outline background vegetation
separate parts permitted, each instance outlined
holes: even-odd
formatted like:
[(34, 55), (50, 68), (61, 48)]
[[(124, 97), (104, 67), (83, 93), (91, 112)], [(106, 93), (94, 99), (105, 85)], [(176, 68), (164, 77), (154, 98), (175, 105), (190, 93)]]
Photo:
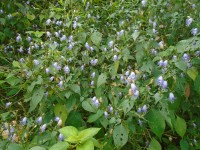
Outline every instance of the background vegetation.
[(9, 0), (1, 0), (0, 5), (0, 108), (0, 150), (24, 150), (28, 149), (35, 150), (61, 150), (72, 149), (83, 150), (102, 149), (109, 150), (118, 149), (179, 150), (187, 150), (200, 149), (200, 113), (200, 105), (199, 101), (200, 91), (200, 36), (199, 32), (200, 26), (200, 0), (115, 0), (81, 0), (31, 0), (27, 1)]

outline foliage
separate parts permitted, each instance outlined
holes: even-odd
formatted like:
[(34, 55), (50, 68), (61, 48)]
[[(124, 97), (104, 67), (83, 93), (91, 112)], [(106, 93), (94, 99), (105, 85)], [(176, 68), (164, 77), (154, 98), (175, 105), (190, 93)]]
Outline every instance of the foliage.
[(30, 0), (22, 3), (16, 0), (3, 0), (0, 4), (0, 103), (0, 122), (1, 126), (0, 149), (28, 149), (35, 150), (56, 149), (60, 150), (71, 149), (83, 150), (96, 149), (158, 149), (200, 149), (200, 128), (199, 110), (200, 80), (199, 68), (200, 62), (200, 12), (200, 2), (196, 0), (126, 0), (107, 1), (83, 0), (51, 0), (47, 1), (39, 0)]

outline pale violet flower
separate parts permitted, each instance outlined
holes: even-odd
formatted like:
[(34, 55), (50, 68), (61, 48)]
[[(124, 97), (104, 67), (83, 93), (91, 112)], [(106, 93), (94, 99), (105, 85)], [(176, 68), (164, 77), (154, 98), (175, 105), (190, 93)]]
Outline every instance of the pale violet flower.
[(159, 76), (157, 80), (157, 84), (160, 86), (162, 86), (162, 85), (164, 81), (163, 77), (161, 76)]
[(5, 108), (11, 107), (9, 106), (13, 103), (10, 102), (7, 102), (5, 106), (7, 107)]
[(191, 34), (194, 36), (197, 35), (198, 31), (198, 28), (194, 28), (191, 30)]
[(139, 114), (142, 112), (142, 109), (139, 107), (137, 111)]
[(93, 86), (94, 86), (94, 81), (91, 81), (90, 85)]
[(107, 111), (104, 112), (104, 116), (106, 119), (109, 115)]
[(63, 69), (66, 74), (69, 74), (70, 72), (70, 70), (68, 66), (64, 66), (64, 68)]
[(26, 125), (27, 121), (27, 119), (28, 118), (24, 117), (21, 122), (23, 124), (21, 125)]
[(167, 89), (168, 85), (167, 81), (163, 81), (162, 85), (162, 89)]
[(190, 58), (189, 54), (185, 53), (184, 53), (182, 58), (184, 61), (188, 61)]
[(49, 68), (47, 68), (45, 69), (46, 73), (47, 74), (51, 73), (50, 72)]
[(96, 77), (95, 76), (95, 72), (94, 72), (91, 74), (92, 78)]
[(143, 7), (145, 7), (147, 2), (147, 0), (142, 0), (141, 2)]
[(169, 96), (169, 100), (172, 104), (174, 102), (175, 98), (174, 94), (171, 92), (170, 92)]
[(16, 41), (19, 42), (22, 40), (21, 35), (19, 33), (17, 37), (16, 36)]
[(46, 21), (46, 25), (49, 25), (51, 23), (51, 19), (49, 19)]
[(48, 30), (46, 33), (47, 37), (50, 37), (51, 35), (51, 34)]
[(108, 44), (109, 47), (111, 48), (113, 46), (114, 42), (112, 41), (111, 40)]
[(78, 22), (74, 21), (73, 26), (74, 29), (76, 29), (77, 25), (77, 23)]
[(58, 137), (59, 142), (60, 141), (64, 141), (64, 135), (60, 133)]
[(39, 60), (34, 59), (33, 62), (35, 66), (38, 66), (40, 64)]
[(147, 106), (145, 104), (142, 108), (142, 112), (146, 113), (147, 111)]
[(186, 26), (188, 27), (192, 24), (193, 20), (193, 18), (189, 17), (186, 19)]
[(113, 61), (117, 61), (118, 60), (118, 56), (116, 55), (113, 56)]
[(41, 116), (37, 118), (37, 123), (40, 125), (42, 122), (42, 116)]
[(47, 125), (45, 124), (44, 124), (40, 127), (40, 131), (43, 133), (46, 129)]

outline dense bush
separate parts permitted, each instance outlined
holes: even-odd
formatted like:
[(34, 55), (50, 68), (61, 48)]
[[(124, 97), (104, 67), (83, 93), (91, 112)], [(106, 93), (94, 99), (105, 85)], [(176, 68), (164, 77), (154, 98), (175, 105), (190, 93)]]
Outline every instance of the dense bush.
[(103, 149), (107, 150), (118, 149), (142, 149), (157, 150), (164, 149), (175, 150), (200, 149), (200, 116), (199, 112), (200, 108), (199, 98), (200, 94), (200, 57), (200, 38), (199, 34), (200, 22), (200, 0), (133, 0), (109, 1), (65, 0), (53, 1), (33, 0), (22, 2), (15, 0), (1, 0), (0, 5), (0, 83), (0, 118), (1, 124), (0, 149), (17, 150), (27, 149), (36, 150), (43, 150), (47, 149), (56, 150), (74, 149), (81, 150)]

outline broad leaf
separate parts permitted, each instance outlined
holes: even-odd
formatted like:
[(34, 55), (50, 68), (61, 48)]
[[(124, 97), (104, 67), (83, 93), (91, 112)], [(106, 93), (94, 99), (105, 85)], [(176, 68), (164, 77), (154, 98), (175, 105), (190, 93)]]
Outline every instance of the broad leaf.
[(78, 135), (78, 131), (75, 127), (71, 126), (68, 126), (64, 127), (60, 129), (59, 128), (59, 132), (63, 134), (65, 138), (69, 138), (71, 136), (77, 136)]
[(76, 150), (94, 150), (94, 145), (92, 141), (90, 140), (87, 141), (81, 144), (76, 147)]
[(188, 76), (193, 80), (195, 80), (198, 75), (198, 72), (196, 68), (194, 67), (192, 67), (188, 69), (187, 72)]
[(101, 117), (103, 115), (104, 111), (99, 109), (96, 114), (94, 114), (90, 115), (87, 121), (87, 122), (91, 123), (95, 121)]
[(91, 138), (98, 133), (101, 128), (90, 128), (80, 131), (78, 136), (80, 141), (80, 143), (82, 143), (86, 141)]
[(102, 34), (99, 32), (94, 32), (93, 34), (92, 32), (91, 38), (92, 42), (96, 45), (98, 46), (100, 43), (102, 39)]
[(55, 116), (57, 116), (61, 118), (62, 122), (62, 126), (64, 126), (66, 120), (68, 115), (68, 113), (65, 105), (59, 104), (57, 104), (56, 106), (55, 104), (54, 111)]
[(83, 101), (82, 104), (83, 109), (90, 112), (96, 112), (96, 111), (93, 106), (92, 106), (90, 102), (86, 101)]
[(175, 127), (176, 132), (183, 138), (184, 135), (186, 131), (186, 127), (187, 128), (185, 120), (177, 116), (176, 120), (174, 125)]
[(39, 146), (35, 146), (30, 149), (31, 150), (45, 150), (47, 149)]
[(175, 66), (181, 70), (184, 71), (186, 71), (187, 67), (186, 63), (183, 61), (179, 61), (175, 63)]
[(154, 132), (160, 139), (165, 129), (165, 120), (160, 111), (158, 110), (153, 109), (151, 110), (150, 110), (146, 117), (146, 118), (148, 121), (148, 123), (152, 131), (153, 132)]
[[(10, 143), (7, 148), (6, 150), (24, 150), (24, 147), (23, 149), (22, 145), (14, 143)], [(43, 150), (45, 150), (44, 148)]]
[(29, 112), (33, 111), (37, 106), (42, 99), (44, 95), (44, 91), (45, 92), (43, 88), (42, 87), (37, 89), (33, 92), (33, 95), (30, 102), (30, 107)]
[(189, 145), (187, 141), (182, 139), (180, 142), (180, 144), (181, 150), (188, 150), (189, 149)]
[(73, 84), (72, 86), (71, 84), (69, 88), (74, 92), (80, 95), (81, 94), (80, 91), (80, 86), (76, 84)]
[(48, 150), (66, 150), (69, 146), (70, 145), (66, 142), (59, 142), (55, 144)]
[(103, 84), (106, 83), (107, 75), (104, 73), (102, 73), (98, 78), (97, 84), (97, 88)]
[(154, 137), (151, 141), (150, 145), (149, 146), (148, 150), (161, 150), (162, 149), (160, 144)]
[(128, 140), (128, 130), (121, 124), (116, 126), (115, 125), (113, 132), (113, 137), (115, 146), (120, 147), (124, 146), (127, 142)]

